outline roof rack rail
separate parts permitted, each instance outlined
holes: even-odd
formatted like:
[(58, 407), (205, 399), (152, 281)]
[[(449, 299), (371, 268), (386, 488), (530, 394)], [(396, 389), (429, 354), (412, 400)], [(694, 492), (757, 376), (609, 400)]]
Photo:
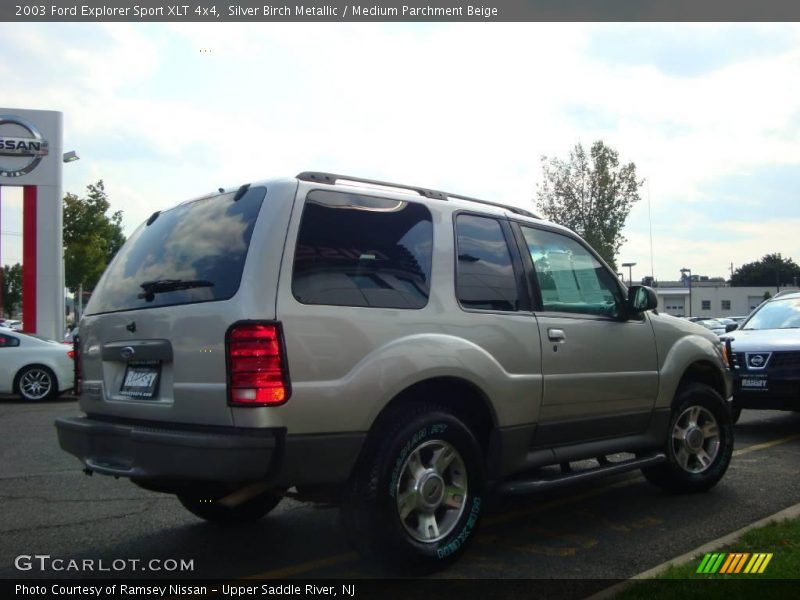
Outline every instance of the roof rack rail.
[(328, 184), (333, 185), (338, 180), (390, 187), (414, 191), (421, 196), (433, 199), (447, 200), (447, 195), (438, 191), (425, 188), (363, 178), (322, 172), (302, 172), (295, 177), (300, 180)]
[(521, 208), (471, 197), (414, 186), (356, 177), (322, 172), (313, 172), (307, 171), (300, 173), (295, 177), (299, 180), (333, 185), (339, 180), (396, 188), (413, 191), (426, 198), (441, 200), (447, 200), (451, 198), (479, 203), (508, 210), (514, 213), (533, 218), (541, 219), (540, 215)]
[(504, 209), (519, 215), (537, 219), (542, 219), (542, 217), (536, 213), (534, 213), (525, 209), (500, 203), (464, 196), (457, 194), (448, 194), (449, 197), (457, 199), (466, 200), (500, 208)]

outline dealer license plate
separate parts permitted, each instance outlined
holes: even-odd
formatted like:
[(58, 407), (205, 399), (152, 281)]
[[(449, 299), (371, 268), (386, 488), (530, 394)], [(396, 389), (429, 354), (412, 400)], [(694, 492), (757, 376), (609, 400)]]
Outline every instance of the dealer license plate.
[(120, 394), (131, 397), (136, 398), (150, 399), (154, 397), (158, 385), (160, 372), (160, 363), (157, 361), (131, 363), (128, 364), (120, 391)]
[(768, 381), (766, 376), (747, 376), (741, 378), (741, 385), (742, 389), (755, 390), (768, 390)]

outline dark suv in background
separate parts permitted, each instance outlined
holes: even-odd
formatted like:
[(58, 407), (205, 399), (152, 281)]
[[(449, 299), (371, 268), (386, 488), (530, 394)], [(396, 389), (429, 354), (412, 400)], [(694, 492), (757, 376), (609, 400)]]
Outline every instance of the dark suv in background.
[(800, 291), (782, 292), (760, 305), (740, 327), (725, 334), (731, 349), (731, 362), (734, 375), (734, 394), (733, 417), (737, 420), (743, 408), (753, 409), (800, 410)]

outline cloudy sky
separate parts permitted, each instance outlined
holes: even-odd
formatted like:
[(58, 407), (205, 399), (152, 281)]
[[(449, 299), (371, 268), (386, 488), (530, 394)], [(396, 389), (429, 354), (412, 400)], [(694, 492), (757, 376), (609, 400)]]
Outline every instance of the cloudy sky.
[[(59, 110), (65, 112), (65, 150), (76, 149), (82, 160), (65, 166), (65, 191), (81, 193), (86, 185), (102, 177), (115, 209), (122, 209), (127, 234), (155, 210), (220, 187), (308, 170), (322, 170), (416, 184), (531, 208), (541, 173), (541, 155), (566, 157), (572, 145), (601, 139), (618, 150), (623, 161), (632, 160), (647, 183), (628, 221), (619, 262), (635, 261), (634, 279), (650, 273), (648, 196), (652, 212), (654, 275), (661, 280), (678, 279), (681, 266), (708, 276), (729, 276), (729, 268), (777, 251), (800, 262), (800, 25), (586, 24), (120, 24), (16, 24), (0, 23), (0, 104), (6, 107)], [(3, 263), (19, 260), (20, 207), (14, 193), (3, 192)]]

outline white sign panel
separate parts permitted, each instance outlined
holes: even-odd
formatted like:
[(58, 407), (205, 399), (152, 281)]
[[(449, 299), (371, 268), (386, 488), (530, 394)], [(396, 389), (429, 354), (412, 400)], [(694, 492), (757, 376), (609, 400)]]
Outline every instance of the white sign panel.
[(55, 111), (45, 111), (5, 108), (0, 108), (0, 185), (26, 185), (61, 186), (62, 137), (63, 126), (62, 113)]

